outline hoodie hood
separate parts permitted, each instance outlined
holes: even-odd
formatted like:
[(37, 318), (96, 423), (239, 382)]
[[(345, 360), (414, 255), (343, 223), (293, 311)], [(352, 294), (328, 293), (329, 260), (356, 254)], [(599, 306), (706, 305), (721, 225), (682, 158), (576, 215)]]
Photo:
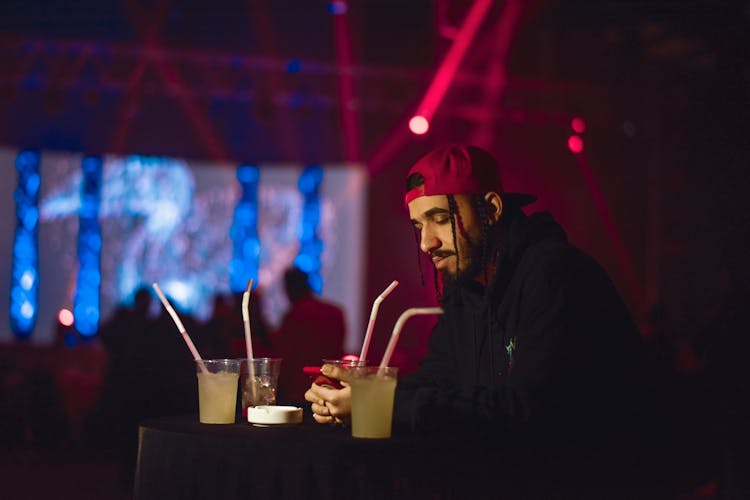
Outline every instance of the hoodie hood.
[[(528, 216), (522, 213), (514, 216), (506, 229), (499, 244), (498, 253), (499, 253), (497, 270), (490, 286), (491, 294), (503, 292), (521, 257), (528, 247), (543, 241), (557, 241), (561, 243), (567, 243), (567, 236), (565, 230), (557, 223), (549, 212), (538, 212)], [(454, 298), (466, 300), (468, 296), (484, 296), (484, 286), (473, 278), (465, 278), (460, 280), (453, 286), (446, 288), (442, 303)]]

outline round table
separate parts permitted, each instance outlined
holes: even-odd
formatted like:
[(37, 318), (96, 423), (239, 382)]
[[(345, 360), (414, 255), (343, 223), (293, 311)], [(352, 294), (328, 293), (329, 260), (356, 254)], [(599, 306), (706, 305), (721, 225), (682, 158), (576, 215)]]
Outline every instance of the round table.
[[(399, 499), (436, 498), (442, 499), (577, 498), (667, 498), (676, 486), (672, 483), (650, 484), (651, 478), (661, 483), (660, 471), (644, 483), (634, 473), (633, 465), (586, 456), (582, 462), (554, 459), (526, 446), (514, 448), (505, 440), (481, 439), (462, 432), (427, 435), (396, 431), (390, 439), (374, 440), (352, 438), (348, 428), (316, 424), (307, 412), (301, 425), (258, 427), (245, 423), (226, 425), (199, 424), (197, 415), (160, 418), (144, 421), (139, 430), (139, 444), (134, 491), (135, 500), (200, 499)], [(652, 453), (646, 453), (640, 457), (645, 460)]]
[(306, 415), (301, 425), (258, 427), (249, 424), (215, 425), (200, 424), (196, 415), (170, 417), (148, 420), (140, 426), (134, 497), (139, 500), (156, 499), (313, 499), (474, 498), (506, 498), (493, 490), (504, 483), (498, 478), (505, 473), (489, 456), (502, 456), (496, 449), (449, 436), (439, 438), (410, 434), (395, 434), (391, 439), (375, 440), (351, 438), (350, 429), (317, 424)]

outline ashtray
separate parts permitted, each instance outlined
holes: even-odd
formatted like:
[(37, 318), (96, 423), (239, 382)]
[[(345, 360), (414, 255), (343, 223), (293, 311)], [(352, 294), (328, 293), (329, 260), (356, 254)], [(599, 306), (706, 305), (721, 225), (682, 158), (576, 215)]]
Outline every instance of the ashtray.
[(294, 425), (302, 422), (303, 412), (302, 408), (294, 406), (260, 405), (261, 406), (248, 407), (247, 414), (247, 420), (254, 425), (259, 426)]

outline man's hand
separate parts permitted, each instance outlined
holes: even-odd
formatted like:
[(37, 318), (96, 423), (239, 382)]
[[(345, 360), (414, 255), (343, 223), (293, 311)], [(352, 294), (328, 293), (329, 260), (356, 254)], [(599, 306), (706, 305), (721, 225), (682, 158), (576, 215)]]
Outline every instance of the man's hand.
[(348, 378), (348, 373), (340, 367), (333, 365), (326, 364), (321, 368), (321, 372), (327, 377), (339, 380), (344, 388), (340, 389), (328, 388), (314, 383), (311, 386), (305, 393), (305, 399), (311, 403), (311, 407), (313, 414), (313, 418), (319, 423), (336, 424), (347, 424), (350, 422), (351, 406), (351, 388), (347, 382)]

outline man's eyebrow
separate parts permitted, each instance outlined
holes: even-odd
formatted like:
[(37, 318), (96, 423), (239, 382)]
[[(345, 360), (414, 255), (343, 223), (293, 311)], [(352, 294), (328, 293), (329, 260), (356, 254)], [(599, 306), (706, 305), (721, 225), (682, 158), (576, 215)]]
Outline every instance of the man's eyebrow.
[(450, 213), (448, 209), (438, 207), (434, 207), (426, 211), (421, 215), (426, 218), (430, 218), (436, 216), (434, 215), (438, 215), (449, 214)]
[[(444, 215), (450, 213), (448, 209), (438, 207), (434, 207), (422, 213), (421, 218), (426, 219), (430, 219), (438, 215)], [(418, 223), (418, 221), (412, 218), (411, 221), (414, 224)]]

